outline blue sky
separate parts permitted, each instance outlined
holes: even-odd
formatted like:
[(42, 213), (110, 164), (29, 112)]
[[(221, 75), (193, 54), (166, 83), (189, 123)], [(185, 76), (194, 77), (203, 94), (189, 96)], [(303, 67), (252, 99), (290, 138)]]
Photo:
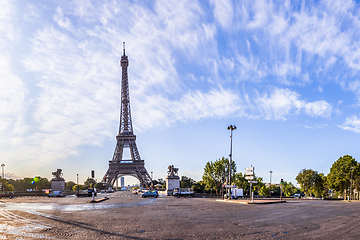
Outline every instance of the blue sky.
[[(213, 1), (24, 1), (1, 0), (0, 7), (0, 162), (5, 163), (6, 178), (20, 178), (38, 175), (51, 178), (51, 172), (59, 168), (63, 169), (65, 179), (75, 181), (78, 173), (82, 183), (94, 169), (98, 180), (102, 178), (114, 151), (119, 124), (120, 97), (119, 93), (121, 73), (119, 62), (122, 52), (122, 42), (126, 42), (126, 52), (129, 58), (129, 79), (133, 125), (139, 151), (149, 173), (153, 171), (155, 179), (165, 178), (168, 164), (180, 168), (180, 173), (200, 181), (205, 163), (228, 155), (230, 143), (228, 124), (237, 125), (233, 140), (233, 157), (240, 172), (250, 165), (255, 166), (256, 174), (269, 181), (269, 170), (273, 170), (273, 182), (283, 179), (294, 183), (297, 173), (306, 167), (327, 174), (333, 162), (345, 154), (359, 158), (360, 106), (360, 4), (349, 0), (335, 1)], [(136, 179), (126, 178), (127, 183), (134, 183)]]

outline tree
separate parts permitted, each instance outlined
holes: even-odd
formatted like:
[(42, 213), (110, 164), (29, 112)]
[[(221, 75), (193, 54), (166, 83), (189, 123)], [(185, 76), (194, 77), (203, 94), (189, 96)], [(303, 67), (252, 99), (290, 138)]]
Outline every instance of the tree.
[(39, 176), (37, 176), (33, 178), (26, 178), (19, 180), (17, 180), (9, 179), (8, 182), (13, 185), (15, 191), (20, 192), (24, 192), (28, 189), (38, 190), (49, 189), (51, 188), (51, 184), (49, 180), (47, 178), (43, 178)]
[(262, 177), (258, 177), (254, 176), (254, 181), (258, 181), (257, 182), (256, 184), (252, 184), (253, 188), (254, 189), (252, 190), (257, 192), (258, 195), (260, 190), (263, 186), (265, 186), (264, 182), (263, 184), (263, 179)]
[(195, 184), (190, 187), (194, 190), (194, 192), (198, 193), (202, 193), (204, 191), (205, 187), (205, 184), (202, 180), (195, 183)]
[(102, 189), (100, 190), (105, 189), (105, 184), (104, 184), (101, 182), (97, 182), (94, 186), (94, 188), (98, 189)]
[(239, 188), (241, 188), (245, 191), (246, 188), (247, 190), (250, 186), (250, 183), (249, 185), (248, 180), (246, 180), (244, 175), (240, 172), (238, 173), (236, 173), (234, 177), (234, 181), (235, 185)]
[(73, 188), (76, 184), (72, 181), (68, 181), (70, 182), (66, 182), (65, 187), (66, 191), (72, 191)]
[[(331, 169), (330, 167), (330, 172), (327, 176), (327, 181), (329, 188), (334, 190), (338, 196), (339, 195), (342, 194), (346, 189), (350, 188), (351, 172), (353, 171), (353, 175), (353, 179), (357, 179), (360, 175), (360, 168), (356, 160), (349, 155), (343, 155), (345, 156), (339, 158), (338, 160), (333, 163)], [(350, 168), (354, 167), (353, 168), (353, 170)]]
[(262, 186), (259, 190), (258, 192), (260, 196), (269, 196), (269, 188), (268, 188), (264, 186)]
[(183, 188), (189, 188), (193, 185), (196, 184), (196, 181), (191, 178), (190, 178), (186, 176), (182, 176), (180, 182), (180, 187)]
[(86, 178), (88, 179), (84, 182), (84, 186), (87, 188), (92, 188), (96, 183), (96, 181), (92, 178)]
[(290, 197), (291, 196), (295, 193), (296, 187), (290, 182), (288, 182), (284, 181), (283, 184), (283, 193), (286, 197)]
[(159, 184), (163, 185), (161, 186), (166, 185), (166, 181), (163, 179), (161, 178), (157, 180), (152, 180), (152, 182), (154, 186), (158, 184)]
[[(79, 190), (79, 191), (84, 190), (88, 189), (87, 188), (87, 187), (83, 185), (74, 185), (72, 189), (75, 193), (76, 192)], [(77, 187), (79, 186), (79, 188)]]
[(5, 179), (2, 179), (0, 176), (0, 181), (2, 184), (2, 188), (0, 188), (1, 192), (2, 190), (7, 191), (14, 191), (14, 188), (12, 184), (8, 183), (9, 182)]
[[(223, 158), (217, 160), (213, 162), (207, 162), (204, 168), (204, 173), (202, 177), (203, 182), (204, 182), (207, 189), (214, 189), (217, 195), (219, 191), (220, 191), (223, 179), (228, 179), (229, 173), (229, 161), (227, 158), (221, 157)], [(232, 175), (232, 179), (234, 179), (235, 174), (236, 170), (236, 165), (234, 161), (232, 161), (231, 164)]]
[(276, 196), (280, 196), (280, 186), (278, 185), (271, 185), (271, 196), (274, 196), (272, 197)]
[(318, 178), (317, 174), (318, 175), (317, 171), (315, 171), (311, 169), (302, 169), (304, 170), (300, 171), (296, 178), (297, 182), (300, 184), (302, 189), (308, 196), (312, 196), (312, 191), (315, 185), (316, 179)]

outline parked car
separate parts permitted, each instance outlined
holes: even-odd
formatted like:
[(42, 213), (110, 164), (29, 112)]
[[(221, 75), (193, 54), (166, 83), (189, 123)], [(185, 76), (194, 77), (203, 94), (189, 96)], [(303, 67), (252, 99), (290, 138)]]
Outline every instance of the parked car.
[(12, 192), (3, 192), (1, 193), (0, 194), (0, 198), (7, 197), (9, 197), (11, 200), (14, 196), (14, 193)]
[(49, 196), (47, 197), (65, 197), (65, 194), (61, 191), (53, 191), (47, 195)]
[(158, 191), (154, 190), (156, 191), (148, 191), (143, 193), (142, 196), (144, 198), (148, 197), (152, 197), (157, 198), (159, 196)]

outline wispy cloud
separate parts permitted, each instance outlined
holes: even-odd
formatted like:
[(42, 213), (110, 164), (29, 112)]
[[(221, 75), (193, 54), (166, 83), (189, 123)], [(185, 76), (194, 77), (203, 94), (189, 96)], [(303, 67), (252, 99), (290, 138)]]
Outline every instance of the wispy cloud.
[(345, 122), (341, 125), (339, 125), (339, 127), (345, 130), (354, 131), (352, 132), (360, 133), (360, 119), (357, 115), (353, 115), (353, 116), (346, 118)]
[(11, 59), (3, 55), (4, 56), (0, 56), (0, 121), (0, 130), (9, 130), (13, 135), (19, 135), (26, 131), (27, 126), (25, 122), (25, 105), (26, 107), (25, 96), (27, 91), (22, 81), (17, 75), (13, 73), (10, 67), (9, 63)]
[(259, 96), (255, 101), (261, 113), (266, 119), (285, 120), (289, 115), (294, 114), (299, 114), (300, 110), (304, 110), (307, 115), (315, 117), (316, 116), (325, 117), (325, 118), (330, 116), (332, 107), (330, 104), (325, 101), (321, 100), (312, 102), (307, 102), (300, 99), (300, 95), (295, 92), (288, 89), (281, 89), (274, 87), (269, 94), (265, 93)]
[(215, 18), (220, 24), (224, 29), (231, 27), (232, 23), (232, 19), (234, 14), (233, 10), (234, 8), (231, 0), (227, 0), (221, 1), (212, 0), (211, 3), (211, 4), (213, 7), (213, 13)]
[(171, 101), (160, 96), (147, 96), (145, 100), (141, 101), (143, 99), (134, 99), (134, 106), (138, 109), (135, 113), (135, 123), (139, 126), (140, 130), (144, 129), (165, 126), (170, 126), (179, 121), (183, 122), (192, 121), (196, 121), (207, 118), (222, 118), (243, 109), (242, 103), (238, 95), (229, 90), (220, 89), (216, 90), (214, 89), (207, 93), (203, 93), (199, 91), (189, 92), (182, 97), (182, 98), (175, 101)]

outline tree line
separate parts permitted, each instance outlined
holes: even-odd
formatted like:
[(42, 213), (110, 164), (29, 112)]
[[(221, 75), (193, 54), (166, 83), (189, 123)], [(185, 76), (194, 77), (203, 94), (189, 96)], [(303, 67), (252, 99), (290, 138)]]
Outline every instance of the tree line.
[(343, 195), (347, 195), (355, 189), (360, 189), (360, 165), (351, 155), (345, 155), (334, 162), (331, 167), (328, 175), (324, 175), (323, 173), (319, 173), (311, 169), (304, 169), (300, 171), (296, 178), (297, 181), (301, 186), (302, 191), (308, 196), (321, 197), (338, 197)]
[[(37, 176), (33, 178), (26, 178), (18, 180), (8, 179), (4, 179), (0, 177), (0, 183), (1, 181), (3, 188), (4, 186), (4, 191), (26, 192), (29, 191), (42, 191), (45, 189), (51, 189), (51, 180), (50, 182), (47, 178), (39, 177), (41, 176)], [(65, 190), (67, 191), (71, 191), (84, 190), (89, 188), (92, 187), (100, 189), (103, 188), (103, 184), (101, 182), (97, 182), (92, 178), (88, 178), (83, 184), (75, 185), (77, 184), (72, 181), (66, 182), (65, 185)]]
[[(221, 193), (222, 187), (223, 185), (228, 184), (229, 170), (229, 159), (223, 157), (215, 161), (211, 161), (206, 163), (205, 165), (201, 183), (204, 185), (204, 190), (213, 190), (217, 194)], [(231, 161), (231, 185), (235, 185), (239, 188), (243, 189), (245, 195), (250, 195), (250, 183), (246, 180), (244, 175), (240, 172), (236, 172), (236, 163), (233, 161)], [(265, 196), (269, 196), (270, 192), (270, 187), (266, 187), (262, 177), (254, 175), (254, 181), (259, 182), (251, 187), (255, 195)], [(283, 181), (283, 194), (286, 196), (290, 196), (296, 193), (301, 192), (290, 182)], [(272, 185), (271, 188), (271, 196), (280, 196), (280, 186)]]

